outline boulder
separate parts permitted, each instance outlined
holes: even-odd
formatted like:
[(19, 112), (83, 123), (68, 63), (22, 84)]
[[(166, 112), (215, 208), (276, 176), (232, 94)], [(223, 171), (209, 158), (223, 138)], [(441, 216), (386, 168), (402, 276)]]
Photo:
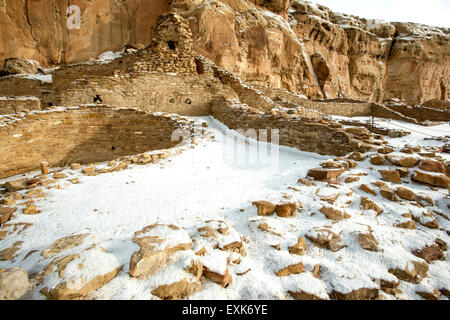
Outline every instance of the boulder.
[(388, 146), (384, 146), (384, 147), (379, 148), (377, 151), (382, 154), (389, 154), (394, 152), (396, 150), (393, 148)]
[(275, 272), (276, 276), (281, 277), (283, 277), (295, 274), (299, 274), (304, 272), (304, 266), (302, 262), (299, 262), (299, 263), (291, 265), (290, 265)]
[(375, 203), (375, 202), (370, 199), (365, 197), (361, 197), (361, 201), (360, 205), (362, 210), (374, 210), (377, 214), (378, 215), (382, 213), (383, 211), (384, 210)]
[(415, 172), (411, 178), (414, 182), (415, 181), (431, 185), (437, 187), (449, 188), (450, 186), (450, 179), (447, 175), (440, 173), (442, 174), (436, 173), (428, 173), (421, 171), (415, 171)]
[(27, 179), (23, 178), (25, 179), (20, 179), (11, 181), (7, 181), (4, 185), (8, 192), (14, 192), (22, 190), (27, 188), (28, 186), (28, 179)]
[(328, 300), (314, 294), (303, 291), (288, 291), (288, 293), (294, 300), (303, 301), (307, 301), (324, 300)]
[(400, 200), (396, 194), (395, 194), (393, 190), (386, 186), (382, 186), (381, 188), (380, 186), (380, 192), (382, 196), (390, 201), (396, 202)]
[(14, 268), (0, 272), (0, 300), (18, 300), (22, 298), (26, 294), (30, 287), (30, 284), (27, 271), (19, 268)]
[(404, 229), (412, 230), (416, 229), (416, 225), (414, 221), (410, 220), (407, 221), (402, 223), (397, 224), (396, 227)]
[(117, 276), (122, 269), (118, 258), (114, 255), (107, 252), (104, 248), (99, 245), (94, 245), (86, 249), (79, 251), (73, 254), (56, 258), (41, 272), (37, 275), (37, 280), (43, 287), (39, 292), (51, 300), (66, 300), (83, 299), (92, 292), (104, 286)]
[(334, 252), (336, 252), (340, 250), (344, 247), (341, 243), (341, 236), (326, 228), (317, 228), (307, 233), (306, 237), (308, 239), (317, 245), (322, 248), (326, 248)]
[(401, 184), (401, 178), (399, 172), (395, 170), (379, 170), (383, 180), (388, 181), (399, 184), (400, 182)]
[(188, 279), (183, 279), (183, 280), (175, 282), (169, 285), (165, 284), (157, 287), (156, 289), (152, 290), (152, 294), (158, 297), (163, 300), (178, 300), (185, 299), (194, 294), (202, 290), (204, 286), (200, 280), (193, 281)]
[(203, 274), (207, 279), (220, 285), (224, 288), (228, 287), (231, 283), (232, 281), (232, 277), (230, 273), (228, 263), (224, 272), (218, 272), (214, 270), (209, 269), (206, 265), (205, 267), (204, 265)]
[(47, 258), (51, 257), (64, 251), (69, 249), (74, 248), (82, 244), (84, 240), (88, 235), (89, 234), (81, 234), (77, 235), (73, 235), (61, 238), (52, 243), (49, 247), (41, 252), (42, 257)]
[(0, 206), (0, 225), (1, 225), (7, 222), (10, 218), (17, 210), (17, 208), (13, 208)]
[(174, 225), (169, 225), (155, 224), (146, 227), (134, 234), (132, 241), (140, 246), (140, 250), (132, 255), (130, 262), (129, 272), (132, 277), (151, 276), (163, 268), (167, 264), (170, 257), (177, 252), (192, 249), (192, 241), (186, 231)]
[(368, 185), (367, 184), (363, 184), (358, 188), (361, 190), (365, 192), (366, 193), (371, 194), (375, 196), (377, 195), (376, 191)]
[(422, 160), (420, 164), (419, 169), (423, 170), (424, 171), (440, 173), (446, 173), (446, 169), (444, 164), (442, 162), (434, 160), (426, 159), (428, 160)]
[(362, 161), (366, 158), (363, 153), (355, 151), (356, 152), (354, 152), (347, 157), (350, 159), (356, 161)]
[(416, 284), (421, 282), (423, 278), (427, 277), (427, 273), (429, 268), (428, 263), (422, 260), (423, 261), (412, 261), (403, 269), (395, 268), (389, 269), (390, 274), (391, 273), (401, 280), (407, 282)]
[(410, 168), (414, 167), (419, 163), (419, 159), (415, 157), (411, 156), (407, 157), (401, 156), (386, 156), (386, 159), (390, 162), (398, 166), (403, 167)]
[(37, 74), (39, 71), (40, 66), (38, 62), (34, 60), (19, 58), (7, 58), (9, 59), (5, 59), (3, 69), (1, 70), (3, 74), (7, 75), (22, 74)]
[(424, 299), (426, 300), (430, 300), (432, 301), (436, 300), (440, 300), (440, 294), (438, 290), (434, 289), (433, 291), (429, 292), (420, 292), (422, 291), (415, 292)]
[(381, 155), (375, 155), (370, 158), (370, 163), (374, 165), (381, 165), (385, 164), (385, 158)]
[(270, 202), (266, 201), (256, 201), (251, 204), (255, 206), (256, 206), (258, 210), (258, 215), (261, 216), (269, 216), (275, 213), (275, 205)]
[(420, 249), (416, 250), (412, 252), (414, 255), (423, 259), (429, 263), (436, 260), (443, 260), (445, 259), (445, 255), (440, 246), (436, 243), (435, 244), (429, 245), (426, 246)]
[(364, 249), (368, 251), (377, 252), (379, 251), (378, 246), (378, 244), (372, 233), (361, 233), (357, 235), (357, 240), (360, 246)]
[(338, 300), (376, 300), (378, 297), (379, 293), (378, 289), (372, 288), (359, 288), (361, 289), (354, 290), (348, 293), (341, 293), (337, 291), (333, 291), (332, 296), (333, 296)]
[(349, 216), (345, 211), (341, 211), (333, 208), (331, 207), (322, 207), (321, 212), (330, 220), (332, 220), (336, 222), (342, 221), (342, 220), (350, 218), (350, 214)]
[(310, 169), (307, 174), (307, 176), (311, 177), (318, 181), (324, 181), (337, 178), (338, 177), (343, 173), (345, 172), (345, 169), (330, 169), (320, 168), (316, 168), (314, 169)]
[(402, 187), (398, 187), (395, 191), (395, 192), (400, 198), (405, 200), (412, 201), (414, 200), (416, 195), (415, 194), (412, 190)]
[(306, 242), (304, 238), (300, 237), (299, 236), (297, 244), (288, 248), (289, 252), (289, 253), (297, 255), (304, 255), (306, 250)]
[(285, 204), (280, 204), (276, 206), (275, 210), (278, 217), (287, 218), (291, 218), (296, 216), (297, 212), (297, 205), (294, 203), (287, 203)]

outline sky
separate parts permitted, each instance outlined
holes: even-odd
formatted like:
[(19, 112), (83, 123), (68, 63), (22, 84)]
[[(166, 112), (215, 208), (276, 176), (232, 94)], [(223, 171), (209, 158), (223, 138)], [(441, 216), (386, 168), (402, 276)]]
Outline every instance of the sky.
[(442, 27), (450, 28), (450, 0), (361, 0), (309, 0), (312, 2), (320, 4), (329, 8), (333, 11), (341, 12), (358, 16), (362, 18), (369, 18), (382, 19), (391, 22), (413, 22)]

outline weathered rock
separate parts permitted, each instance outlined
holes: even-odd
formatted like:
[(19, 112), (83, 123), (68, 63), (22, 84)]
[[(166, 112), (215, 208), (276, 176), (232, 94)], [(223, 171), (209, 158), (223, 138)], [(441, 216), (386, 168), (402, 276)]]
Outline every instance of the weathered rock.
[(432, 292), (415, 292), (424, 299), (427, 300), (439, 300), (440, 298), (440, 294), (438, 290), (434, 289), (434, 291)]
[(285, 204), (280, 204), (276, 206), (275, 210), (278, 217), (287, 218), (291, 218), (296, 216), (297, 212), (297, 207), (296, 203), (287, 203)]
[(370, 163), (374, 165), (383, 165), (385, 162), (385, 158), (383, 156), (379, 155), (375, 155), (370, 158)]
[(0, 206), (0, 225), (1, 225), (7, 222), (10, 218), (17, 210), (17, 208), (13, 208)]
[(444, 174), (432, 173), (428, 173), (421, 171), (415, 171), (415, 172), (411, 178), (414, 182), (415, 181), (431, 185), (437, 187), (449, 188), (450, 186), (450, 178)]
[(42, 257), (47, 258), (51, 257), (64, 251), (78, 246), (83, 243), (84, 239), (89, 235), (87, 234), (82, 234), (78, 235), (75, 235), (69, 236), (59, 239), (54, 242), (46, 249), (41, 252)]
[(347, 157), (350, 159), (356, 161), (363, 161), (366, 157), (363, 153), (355, 151), (356, 152), (354, 152)]
[(37, 279), (44, 286), (39, 292), (51, 300), (65, 300), (82, 299), (92, 292), (100, 288), (115, 278), (122, 268), (117, 257), (109, 253), (102, 247), (98, 245), (94, 245), (87, 249), (83, 250), (71, 255), (60, 257), (55, 259), (38, 275)]
[(192, 248), (192, 242), (188, 234), (183, 230), (173, 225), (163, 225), (155, 224), (146, 227), (134, 234), (133, 241), (140, 246), (140, 250), (132, 255), (130, 262), (130, 268), (129, 272), (132, 277), (136, 277), (153, 275), (165, 266), (172, 255), (178, 251), (188, 250)]
[(157, 287), (156, 289), (152, 290), (152, 294), (158, 297), (163, 300), (178, 300), (185, 299), (194, 294), (202, 290), (204, 286), (200, 280), (192, 281), (188, 279), (184, 279), (180, 281), (176, 282), (169, 285), (162, 285)]
[(399, 228), (412, 230), (416, 229), (416, 225), (414, 221), (410, 220), (407, 221), (399, 224), (395, 225)]
[(379, 293), (378, 289), (372, 288), (373, 289), (365, 288), (361, 288), (356, 290), (355, 290), (345, 294), (335, 291), (333, 291), (332, 296), (333, 296), (338, 300), (374, 300), (378, 298)]
[(351, 177), (347, 177), (345, 180), (345, 183), (349, 184), (351, 183), (358, 182), (360, 179), (360, 177), (350, 176)]
[(306, 250), (306, 242), (304, 238), (300, 237), (299, 236), (297, 244), (288, 248), (289, 252), (289, 253), (297, 255), (304, 255)]
[(336, 222), (342, 221), (342, 220), (350, 218), (350, 214), (349, 216), (345, 211), (341, 211), (333, 208), (331, 207), (322, 207), (321, 211), (327, 218)]
[(63, 179), (67, 178), (67, 175), (63, 173), (59, 172), (57, 172), (53, 174), (53, 178), (56, 179)]
[(383, 180), (388, 181), (395, 183), (401, 183), (401, 178), (399, 172), (395, 170), (379, 170)]
[(382, 213), (383, 211), (384, 210), (380, 207), (373, 201), (368, 198), (364, 197), (361, 197), (361, 209), (364, 210), (374, 210), (377, 214), (378, 215)]
[(19, 268), (15, 268), (7, 270), (0, 272), (0, 300), (18, 300), (22, 298), (26, 294), (30, 287), (27, 271)]
[(295, 300), (303, 301), (318, 300), (328, 300), (316, 295), (303, 291), (288, 291), (288, 294)]
[(412, 252), (414, 255), (423, 259), (429, 263), (436, 260), (444, 260), (445, 258), (445, 254), (437, 243), (434, 244), (430, 245), (429, 245), (422, 248), (414, 251)]
[(446, 171), (446, 169), (443, 163), (435, 160), (430, 160), (426, 159), (428, 160), (422, 160), (420, 164), (419, 169), (423, 170), (424, 171), (440, 173), (445, 173)]
[(397, 202), (395, 201), (399, 201), (399, 199), (397, 195), (395, 194), (393, 190), (386, 186), (382, 186), (381, 188), (380, 186), (380, 192), (382, 196), (390, 201)]
[(391, 156), (386, 156), (386, 159), (390, 162), (398, 166), (403, 167), (410, 168), (414, 167), (419, 163), (419, 159), (415, 157), (411, 157)]
[[(378, 152), (382, 154), (389, 154), (394, 152), (396, 150), (393, 148), (388, 146), (384, 146), (384, 147), (378, 149)], [(383, 160), (385, 159), (382, 156)]]
[(330, 169), (320, 168), (316, 168), (314, 169), (310, 169), (307, 174), (308, 176), (313, 178), (318, 181), (321, 181), (333, 179), (339, 177), (344, 171), (345, 173), (345, 169)]
[(287, 266), (287, 267), (281, 269), (274, 273), (279, 277), (283, 277), (288, 276), (294, 274), (299, 274), (304, 272), (304, 267), (303, 263), (299, 262), (299, 263)]
[(366, 193), (371, 194), (375, 196), (377, 195), (376, 191), (368, 185), (366, 184), (362, 184), (359, 189), (365, 192)]
[(396, 169), (397, 173), (398, 171), (400, 175), (400, 177), (407, 177), (409, 175), (409, 171), (408, 168), (406, 168), (400, 167)]
[(434, 206), (435, 204), (434, 200), (429, 196), (424, 194), (417, 194), (414, 199), (416, 202), (425, 207), (428, 206)]
[(5, 59), (3, 69), (1, 70), (4, 74), (8, 75), (19, 74), (37, 74), (40, 67), (39, 63), (38, 62), (34, 60), (30, 60), (19, 58), (7, 58), (9, 59)]
[(401, 199), (412, 201), (414, 200), (416, 195), (415, 194), (412, 190), (402, 187), (398, 187), (395, 192)]
[(228, 263), (227, 265), (224, 273), (219, 273), (215, 271), (209, 269), (208, 267), (204, 266), (203, 274), (207, 279), (220, 285), (224, 288), (228, 287), (232, 282), (232, 277), (230, 273)]
[(30, 204), (30, 205), (23, 209), (22, 213), (26, 215), (34, 215), (40, 213), (40, 211), (32, 204)]
[(378, 244), (372, 233), (364, 234), (365, 233), (361, 233), (357, 235), (357, 240), (360, 246), (364, 249), (368, 251), (378, 252), (379, 251), (378, 246)]
[(409, 263), (405, 269), (389, 269), (390, 274), (391, 273), (401, 280), (404, 281), (417, 284), (421, 282), (423, 278), (427, 276), (427, 273), (429, 268), (428, 264), (424, 261), (413, 261)]
[(269, 216), (275, 213), (275, 205), (270, 202), (266, 201), (255, 201), (257, 202), (253, 202), (252, 205), (256, 206), (258, 210), (258, 215), (263, 216)]
[(341, 243), (341, 237), (337, 234), (330, 230), (326, 228), (319, 228), (307, 233), (306, 237), (320, 247), (327, 248), (332, 251), (336, 252), (340, 250), (344, 247)]
[(28, 179), (19, 179), (17, 180), (9, 181), (4, 184), (4, 187), (10, 192), (14, 192), (22, 190), (27, 188), (28, 184)]

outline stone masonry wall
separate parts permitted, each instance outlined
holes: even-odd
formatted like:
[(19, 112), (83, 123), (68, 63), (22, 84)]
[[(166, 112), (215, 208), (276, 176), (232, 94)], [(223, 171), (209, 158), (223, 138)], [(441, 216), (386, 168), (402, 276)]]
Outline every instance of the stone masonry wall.
[(5, 115), (17, 113), (22, 112), (28, 112), (32, 110), (41, 110), (41, 101), (34, 97), (0, 97), (0, 115)]
[(171, 141), (172, 132), (182, 126), (178, 116), (156, 115), (132, 109), (114, 109), (106, 107), (87, 107), (60, 109), (43, 112), (32, 112), (23, 119), (0, 127), (0, 179), (39, 168), (40, 161), (47, 161), (52, 166), (62, 166), (76, 162), (84, 164), (115, 159), (122, 156), (138, 154), (143, 152), (170, 148), (178, 144), (178, 142)]
[(155, 72), (146, 72), (128, 76), (104, 77), (86, 77), (75, 82), (70, 89), (62, 92), (55, 99), (54, 104), (59, 105), (73, 106), (93, 103), (96, 95), (100, 96), (104, 104), (108, 104), (118, 108), (123, 107), (133, 107), (145, 111), (174, 113), (187, 116), (206, 116), (210, 114), (210, 105), (213, 99), (220, 95), (231, 98), (236, 97), (235, 93), (228, 87), (222, 85), (219, 80), (212, 77), (184, 74), (174, 75)]
[[(262, 129), (280, 129), (279, 144), (305, 151), (318, 153), (324, 155), (344, 156), (353, 150), (351, 143), (351, 137), (345, 132), (339, 129), (341, 125), (321, 119), (300, 118), (294, 119), (287, 119), (278, 114), (265, 114), (252, 108), (246, 108), (240, 104), (236, 104), (229, 100), (223, 99), (216, 99), (211, 106), (211, 112), (214, 117), (232, 129), (242, 129), (244, 130), (253, 129), (257, 130)], [(270, 141), (270, 135), (267, 140)]]

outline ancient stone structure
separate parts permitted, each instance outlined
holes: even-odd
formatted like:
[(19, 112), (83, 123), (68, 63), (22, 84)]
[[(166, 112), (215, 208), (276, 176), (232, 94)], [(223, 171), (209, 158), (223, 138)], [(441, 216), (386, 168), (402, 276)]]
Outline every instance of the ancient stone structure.
[(179, 141), (171, 141), (172, 134), (176, 129), (184, 127), (179, 117), (150, 114), (132, 109), (114, 109), (103, 106), (85, 106), (80, 108), (62, 109), (30, 113), (25, 116), (10, 123), (0, 127), (0, 147), (2, 154), (0, 161), (0, 178), (6, 177), (39, 168), (40, 161), (46, 160), (50, 166), (63, 166), (73, 163), (88, 163), (112, 160), (122, 156), (138, 154), (144, 152), (174, 147)]

